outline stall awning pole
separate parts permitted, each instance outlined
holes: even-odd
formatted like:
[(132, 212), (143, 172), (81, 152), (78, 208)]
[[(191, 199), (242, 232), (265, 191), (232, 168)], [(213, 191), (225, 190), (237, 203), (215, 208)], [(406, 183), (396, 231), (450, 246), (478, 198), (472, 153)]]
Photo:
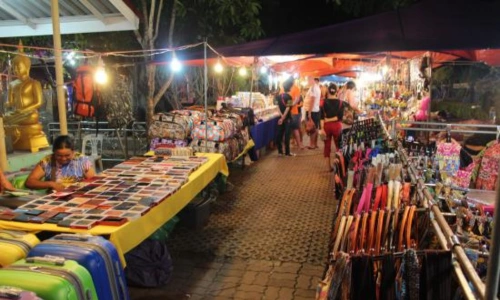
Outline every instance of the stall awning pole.
[(56, 84), (57, 98), (60, 127), (60, 135), (68, 135), (66, 113), (66, 103), (64, 93), (63, 69), (62, 56), (62, 51), (60, 30), (59, 11), (59, 7), (58, 0), (51, 0), (51, 10), (53, 33), (54, 52), (55, 58)]

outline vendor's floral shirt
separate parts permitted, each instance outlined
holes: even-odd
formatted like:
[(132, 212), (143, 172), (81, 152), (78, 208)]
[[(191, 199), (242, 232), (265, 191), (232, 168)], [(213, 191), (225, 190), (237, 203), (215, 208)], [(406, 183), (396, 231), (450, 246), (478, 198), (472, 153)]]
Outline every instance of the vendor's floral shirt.
[[(57, 168), (55, 176), (56, 177), (56, 181), (64, 185), (69, 185), (73, 183), (81, 181), (85, 179), (85, 174), (91, 167), (92, 169), (92, 164), (89, 158), (79, 153), (75, 153), (73, 158), (68, 164), (64, 165), (59, 165), (56, 161), (56, 168)], [(52, 168), (51, 161), (52, 155), (48, 155), (42, 159), (39, 164), (45, 172), (45, 180), (50, 182)]]

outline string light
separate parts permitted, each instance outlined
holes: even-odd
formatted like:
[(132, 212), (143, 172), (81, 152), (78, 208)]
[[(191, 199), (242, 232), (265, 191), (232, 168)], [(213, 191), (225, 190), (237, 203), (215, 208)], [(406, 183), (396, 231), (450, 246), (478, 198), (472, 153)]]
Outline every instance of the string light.
[(105, 70), (104, 63), (101, 57), (100, 58), (99, 56), (98, 67), (95, 73), (94, 78), (95, 82), (102, 85), (107, 83), (108, 79), (108, 76)]
[(171, 62), (170, 67), (173, 72), (178, 72), (182, 69), (182, 65), (180, 61), (174, 56)]
[(240, 76), (244, 77), (248, 75), (246, 74), (248, 73), (246, 68), (245, 67), (241, 67), (238, 72)]
[(221, 63), (219, 59), (218, 60), (214, 67), (214, 71), (217, 73), (222, 73), (223, 69), (223, 65)]

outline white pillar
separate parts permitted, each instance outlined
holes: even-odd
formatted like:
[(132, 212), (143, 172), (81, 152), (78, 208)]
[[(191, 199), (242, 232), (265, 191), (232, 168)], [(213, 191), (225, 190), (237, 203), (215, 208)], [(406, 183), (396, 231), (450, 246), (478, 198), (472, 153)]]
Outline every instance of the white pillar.
[(51, 9), (53, 32), (53, 37), (55, 60), (56, 81), (56, 85), (58, 109), (60, 126), (60, 135), (67, 135), (68, 133), (67, 127), (66, 110), (66, 103), (65, 99), (63, 85), (64, 87), (63, 74), (62, 51), (60, 30), (59, 11), (59, 7), (58, 0), (51, 0)]

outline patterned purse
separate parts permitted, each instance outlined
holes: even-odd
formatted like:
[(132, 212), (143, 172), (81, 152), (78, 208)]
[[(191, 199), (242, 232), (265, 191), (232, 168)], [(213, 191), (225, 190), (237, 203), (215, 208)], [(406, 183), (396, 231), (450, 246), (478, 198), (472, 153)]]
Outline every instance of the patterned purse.
[(186, 116), (181, 115), (173, 113), (164, 114), (160, 113), (153, 116), (153, 121), (149, 128), (148, 134), (150, 138), (162, 138), (178, 140), (185, 140), (189, 135), (189, 122)]

